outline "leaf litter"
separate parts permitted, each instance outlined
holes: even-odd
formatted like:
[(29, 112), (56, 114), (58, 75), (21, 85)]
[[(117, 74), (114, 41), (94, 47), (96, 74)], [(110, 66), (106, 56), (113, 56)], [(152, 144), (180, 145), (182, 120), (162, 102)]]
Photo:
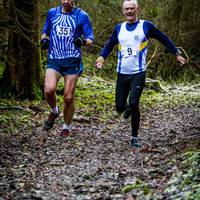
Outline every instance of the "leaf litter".
[[(28, 111), (20, 122), (20, 126), (16, 129), (11, 125), (12, 129), (8, 131), (10, 121), (8, 119), (2, 120), (2, 129), (0, 145), (1, 156), (0, 159), (0, 199), (43, 199), (96, 200), (123, 200), (146, 199), (170, 199), (170, 194), (172, 198), (175, 192), (180, 193), (177, 188), (170, 185), (170, 189), (166, 189), (168, 182), (174, 173), (177, 172), (181, 163), (182, 154), (189, 149), (198, 149), (200, 145), (200, 127), (199, 123), (200, 119), (199, 105), (197, 101), (193, 104), (179, 105), (167, 107), (162, 106), (162, 102), (157, 108), (149, 107), (148, 110), (142, 108), (142, 115), (139, 139), (141, 141), (143, 148), (139, 149), (130, 148), (130, 119), (126, 120), (118, 116), (113, 110), (113, 115), (106, 121), (100, 121), (98, 113), (93, 116), (82, 116), (79, 112), (74, 121), (70, 137), (62, 139), (59, 135), (62, 125), (62, 116), (57, 120), (53, 129), (48, 132), (43, 131), (42, 124), (45, 117), (43, 112), (45, 108), (43, 104), (35, 106), (32, 112)], [(15, 115), (15, 119), (20, 115), (25, 115), (18, 110)], [(10, 112), (14, 112), (2, 110), (1, 113)], [(177, 178), (173, 180), (177, 184)]]

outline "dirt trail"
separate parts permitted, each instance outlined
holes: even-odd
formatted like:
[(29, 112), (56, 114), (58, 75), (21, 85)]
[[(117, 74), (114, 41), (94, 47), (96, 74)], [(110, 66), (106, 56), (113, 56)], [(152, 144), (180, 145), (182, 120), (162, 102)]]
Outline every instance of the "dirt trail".
[(140, 133), (140, 139), (144, 148), (138, 150), (130, 147), (130, 122), (121, 118), (113, 119), (104, 124), (99, 124), (95, 121), (85, 123), (75, 122), (73, 127), (71, 136), (67, 138), (61, 138), (57, 135), (62, 124), (57, 123), (52, 131), (46, 135), (41, 129), (40, 125), (34, 125), (32, 133), (27, 133), (25, 127), (16, 135), (2, 137), (0, 144), (1, 155), (0, 164), (0, 199), (40, 199), (55, 200), (59, 199), (80, 200), (122, 200), (144, 199), (148, 198), (144, 195), (144, 188), (134, 189), (126, 194), (122, 192), (122, 188), (129, 183), (132, 183), (138, 180), (144, 184), (147, 185), (154, 199), (169, 199), (163, 192), (167, 181), (176, 168), (168, 163), (169, 161), (177, 157), (187, 149), (200, 146), (200, 115), (200, 106), (183, 106), (169, 109), (160, 108), (156, 110), (150, 110), (142, 114)]

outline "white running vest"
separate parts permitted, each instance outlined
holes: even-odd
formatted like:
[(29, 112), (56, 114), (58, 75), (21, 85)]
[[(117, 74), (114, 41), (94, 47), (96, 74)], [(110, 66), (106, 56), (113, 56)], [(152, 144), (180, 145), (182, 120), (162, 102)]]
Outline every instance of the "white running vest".
[(122, 23), (118, 36), (118, 42), (119, 40), (118, 49), (118, 57), (117, 72), (118, 72), (122, 74), (134, 74), (145, 71), (146, 69), (146, 65), (147, 45), (148, 41), (144, 34), (143, 27), (144, 20), (139, 20), (139, 21), (136, 27), (133, 31), (128, 31), (126, 28), (126, 24), (127, 22)]

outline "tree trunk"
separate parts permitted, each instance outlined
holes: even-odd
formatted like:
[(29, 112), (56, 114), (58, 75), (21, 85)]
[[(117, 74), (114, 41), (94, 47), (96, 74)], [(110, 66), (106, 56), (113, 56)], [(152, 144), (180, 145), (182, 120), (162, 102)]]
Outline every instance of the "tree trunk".
[(19, 99), (30, 99), (41, 98), (42, 95), (41, 90), (42, 86), (41, 82), (41, 73), (40, 58), (38, 41), (39, 37), (38, 32), (38, 21), (37, 4), (37, 0), (22, 1), (14, 0), (10, 0), (9, 3), (10, 20), (9, 24), (11, 29), (9, 30), (8, 53), (8, 57), (5, 70), (1, 81), (0, 90), (1, 91), (0, 96), (5, 97), (13, 96)]

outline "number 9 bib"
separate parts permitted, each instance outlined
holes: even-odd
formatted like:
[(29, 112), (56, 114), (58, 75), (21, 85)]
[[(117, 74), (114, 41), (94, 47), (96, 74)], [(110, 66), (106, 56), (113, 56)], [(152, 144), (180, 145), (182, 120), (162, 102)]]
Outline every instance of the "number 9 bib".
[(134, 47), (128, 46), (130, 47), (125, 47), (122, 52), (123, 52), (125, 58), (131, 56), (137, 56), (138, 55), (138, 51), (133, 48)]

